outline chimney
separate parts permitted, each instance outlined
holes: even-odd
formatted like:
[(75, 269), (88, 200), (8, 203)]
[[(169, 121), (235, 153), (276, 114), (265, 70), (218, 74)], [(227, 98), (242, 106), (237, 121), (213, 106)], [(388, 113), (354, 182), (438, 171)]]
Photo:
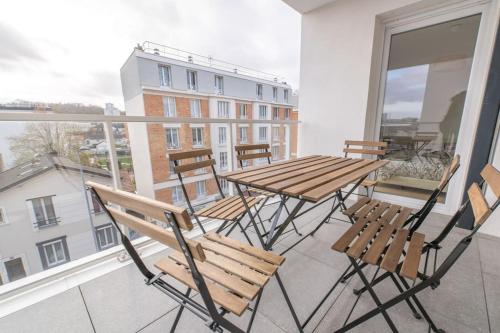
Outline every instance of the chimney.
[(188, 57), (188, 61), (189, 63), (193, 63), (193, 58), (190, 54)]

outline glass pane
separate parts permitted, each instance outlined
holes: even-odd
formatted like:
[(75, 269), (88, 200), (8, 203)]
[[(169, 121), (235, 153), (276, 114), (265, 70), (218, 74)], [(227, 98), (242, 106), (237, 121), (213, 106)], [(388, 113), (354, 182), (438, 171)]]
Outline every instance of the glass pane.
[(61, 261), (65, 259), (64, 251), (63, 250), (62, 243), (58, 242), (59, 243), (55, 243), (54, 246), (56, 253), (57, 261)]
[(36, 220), (40, 224), (45, 224), (45, 217), (42, 205), (42, 200), (39, 198), (31, 200), (32, 202)]
[(43, 198), (47, 215), (47, 220), (50, 222), (54, 222), (54, 221), (56, 217), (54, 207), (52, 201), (52, 197), (46, 197), (44, 198)]
[(49, 245), (45, 247), (45, 249), (47, 256), (48, 264), (52, 264), (56, 261), (55, 254), (54, 250), (53, 245)]
[(425, 199), (428, 194), (436, 188), (443, 172), (454, 156), (457, 142), (480, 20), (480, 14), (411, 31), (393, 35), (391, 41), (380, 133), (380, 139), (389, 143), (387, 157), (391, 162), (378, 173), (379, 186), (375, 189), (380, 192), (390, 193)]
[[(18, 258), (11, 260), (4, 263), (8, 278), (10, 282), (23, 278), (27, 275), (26, 274), (23, 263), (21, 258)], [(0, 279), (0, 285), (2, 284)]]

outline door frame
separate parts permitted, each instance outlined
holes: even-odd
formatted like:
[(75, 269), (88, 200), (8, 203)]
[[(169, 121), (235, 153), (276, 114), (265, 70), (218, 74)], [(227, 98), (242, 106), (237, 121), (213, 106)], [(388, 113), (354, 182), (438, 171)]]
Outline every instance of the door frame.
[[(382, 51), (378, 83), (374, 87), (376, 91), (376, 102), (373, 108), (377, 111), (372, 121), (372, 127), (368, 126), (372, 140), (379, 140), (381, 122), (385, 92), (391, 37), (393, 35), (481, 13), (481, 18), (475, 47), (473, 60), (467, 88), (467, 93), (457, 143), (456, 153), (461, 155), (461, 167), (448, 187), (445, 203), (436, 204), (434, 211), (450, 215), (458, 209), (462, 198), (476, 130), (481, 109), (482, 98), (484, 93), (491, 56), (491, 51), (494, 40), (490, 30), (491, 20), (495, 19), (494, 2), (489, 0), (477, 1), (470, 0), (452, 4), (435, 6), (419, 12), (385, 18), (382, 22), (383, 28)], [(417, 199), (390, 194), (374, 192), (374, 197), (380, 199), (415, 208), (420, 208), (425, 201)], [(491, 11), (494, 15), (488, 15)]]

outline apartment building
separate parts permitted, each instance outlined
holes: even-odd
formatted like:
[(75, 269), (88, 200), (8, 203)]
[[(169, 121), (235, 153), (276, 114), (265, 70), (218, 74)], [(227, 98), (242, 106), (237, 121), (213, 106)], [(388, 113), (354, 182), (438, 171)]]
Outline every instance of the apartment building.
[(2, 237), (0, 244), (0, 285), (20, 279), (32, 274), (81, 258), (116, 245), (119, 241), (114, 228), (99, 206), (84, 189), (83, 180), (92, 180), (111, 185), (111, 177), (108, 171), (97, 168), (80, 166), (66, 158), (48, 154), (0, 172), (0, 230)]
[[(222, 63), (225, 67), (216, 65), (216, 60), (186, 53), (175, 57), (161, 46), (136, 47), (121, 69), (121, 77), (126, 116), (153, 116), (157, 117), (207, 119), (206, 123), (202, 121), (194, 121), (190, 124), (163, 123), (153, 124), (129, 123), (129, 132), (134, 169), (141, 168), (141, 173), (136, 173), (137, 192), (167, 202), (183, 204), (184, 198), (180, 183), (167, 156), (171, 152), (211, 147), (217, 164), (215, 169), (222, 172), (237, 167), (236, 159), (232, 158), (231, 149), (235, 144), (252, 143), (269, 143), (274, 160), (287, 159), (296, 155), (296, 139), (291, 141), (291, 136), (296, 134), (297, 129), (285, 124), (272, 124), (277, 120), (293, 120), (298, 118), (297, 110), (292, 103), (292, 89), (290, 85), (272, 77), (262, 77), (259, 72), (250, 73), (247, 68), (228, 70), (227, 63)], [(212, 200), (219, 192), (210, 170), (183, 174), (189, 198), (200, 205)], [(229, 191), (228, 184), (222, 181), (223, 191)], [(268, 121), (252, 124), (251, 120)], [(238, 123), (237, 120), (249, 120), (245, 123)], [(237, 121), (232, 126), (229, 121)]]

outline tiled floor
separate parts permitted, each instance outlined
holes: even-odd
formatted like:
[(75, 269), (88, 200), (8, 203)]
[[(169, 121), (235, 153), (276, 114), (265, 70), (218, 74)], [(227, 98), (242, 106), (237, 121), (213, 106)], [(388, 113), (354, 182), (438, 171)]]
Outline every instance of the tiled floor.
[[(145, 333), (168, 332), (175, 316), (176, 304), (166, 296), (153, 288), (145, 286), (142, 277), (133, 264), (96, 279), (1, 319), (0, 332), (141, 332)], [(419, 297), (438, 326), (449, 332), (500, 332), (500, 261), (497, 256), (500, 252), (500, 241), (479, 235), (461, 258), (441, 282), (439, 288), (422, 292)], [(345, 223), (336, 221), (322, 227), (319, 232), (286, 254), (287, 259), (279, 271), (300, 319), (305, 318), (347, 266), (348, 262), (346, 257), (330, 250), (330, 246), (349, 225)], [(272, 279), (266, 287), (252, 332), (297, 332), (276, 281)], [(359, 278), (353, 278), (347, 283), (339, 286), (307, 327), (305, 332), (332, 332), (342, 325), (355, 299), (351, 289), (360, 285)], [(416, 320), (403, 302), (388, 311), (398, 329), (405, 332), (427, 332), (428, 327), (424, 320)], [(211, 332), (197, 317), (185, 311), (178, 327), (178, 332)], [(297, 224), (302, 232), (306, 232), (316, 225), (329, 208), (325, 205), (298, 219)], [(356, 332), (390, 332), (389, 327), (381, 316), (377, 316), (352, 330)], [(449, 217), (433, 214), (422, 228), (428, 239), (437, 234)], [(444, 248), (440, 253), (439, 262), (467, 232), (457, 228), (444, 243)], [(351, 319), (373, 308), (374, 303), (367, 293), (361, 297), (352, 315)], [(397, 290), (389, 280), (375, 287), (383, 301), (397, 294)], [(298, 235), (291, 231), (273, 249), (278, 252), (296, 240)], [(239, 318), (228, 316), (242, 327), (246, 327), (250, 312)], [(240, 233), (235, 232), (234, 236), (243, 238)], [(150, 264), (156, 257), (146, 259)]]

